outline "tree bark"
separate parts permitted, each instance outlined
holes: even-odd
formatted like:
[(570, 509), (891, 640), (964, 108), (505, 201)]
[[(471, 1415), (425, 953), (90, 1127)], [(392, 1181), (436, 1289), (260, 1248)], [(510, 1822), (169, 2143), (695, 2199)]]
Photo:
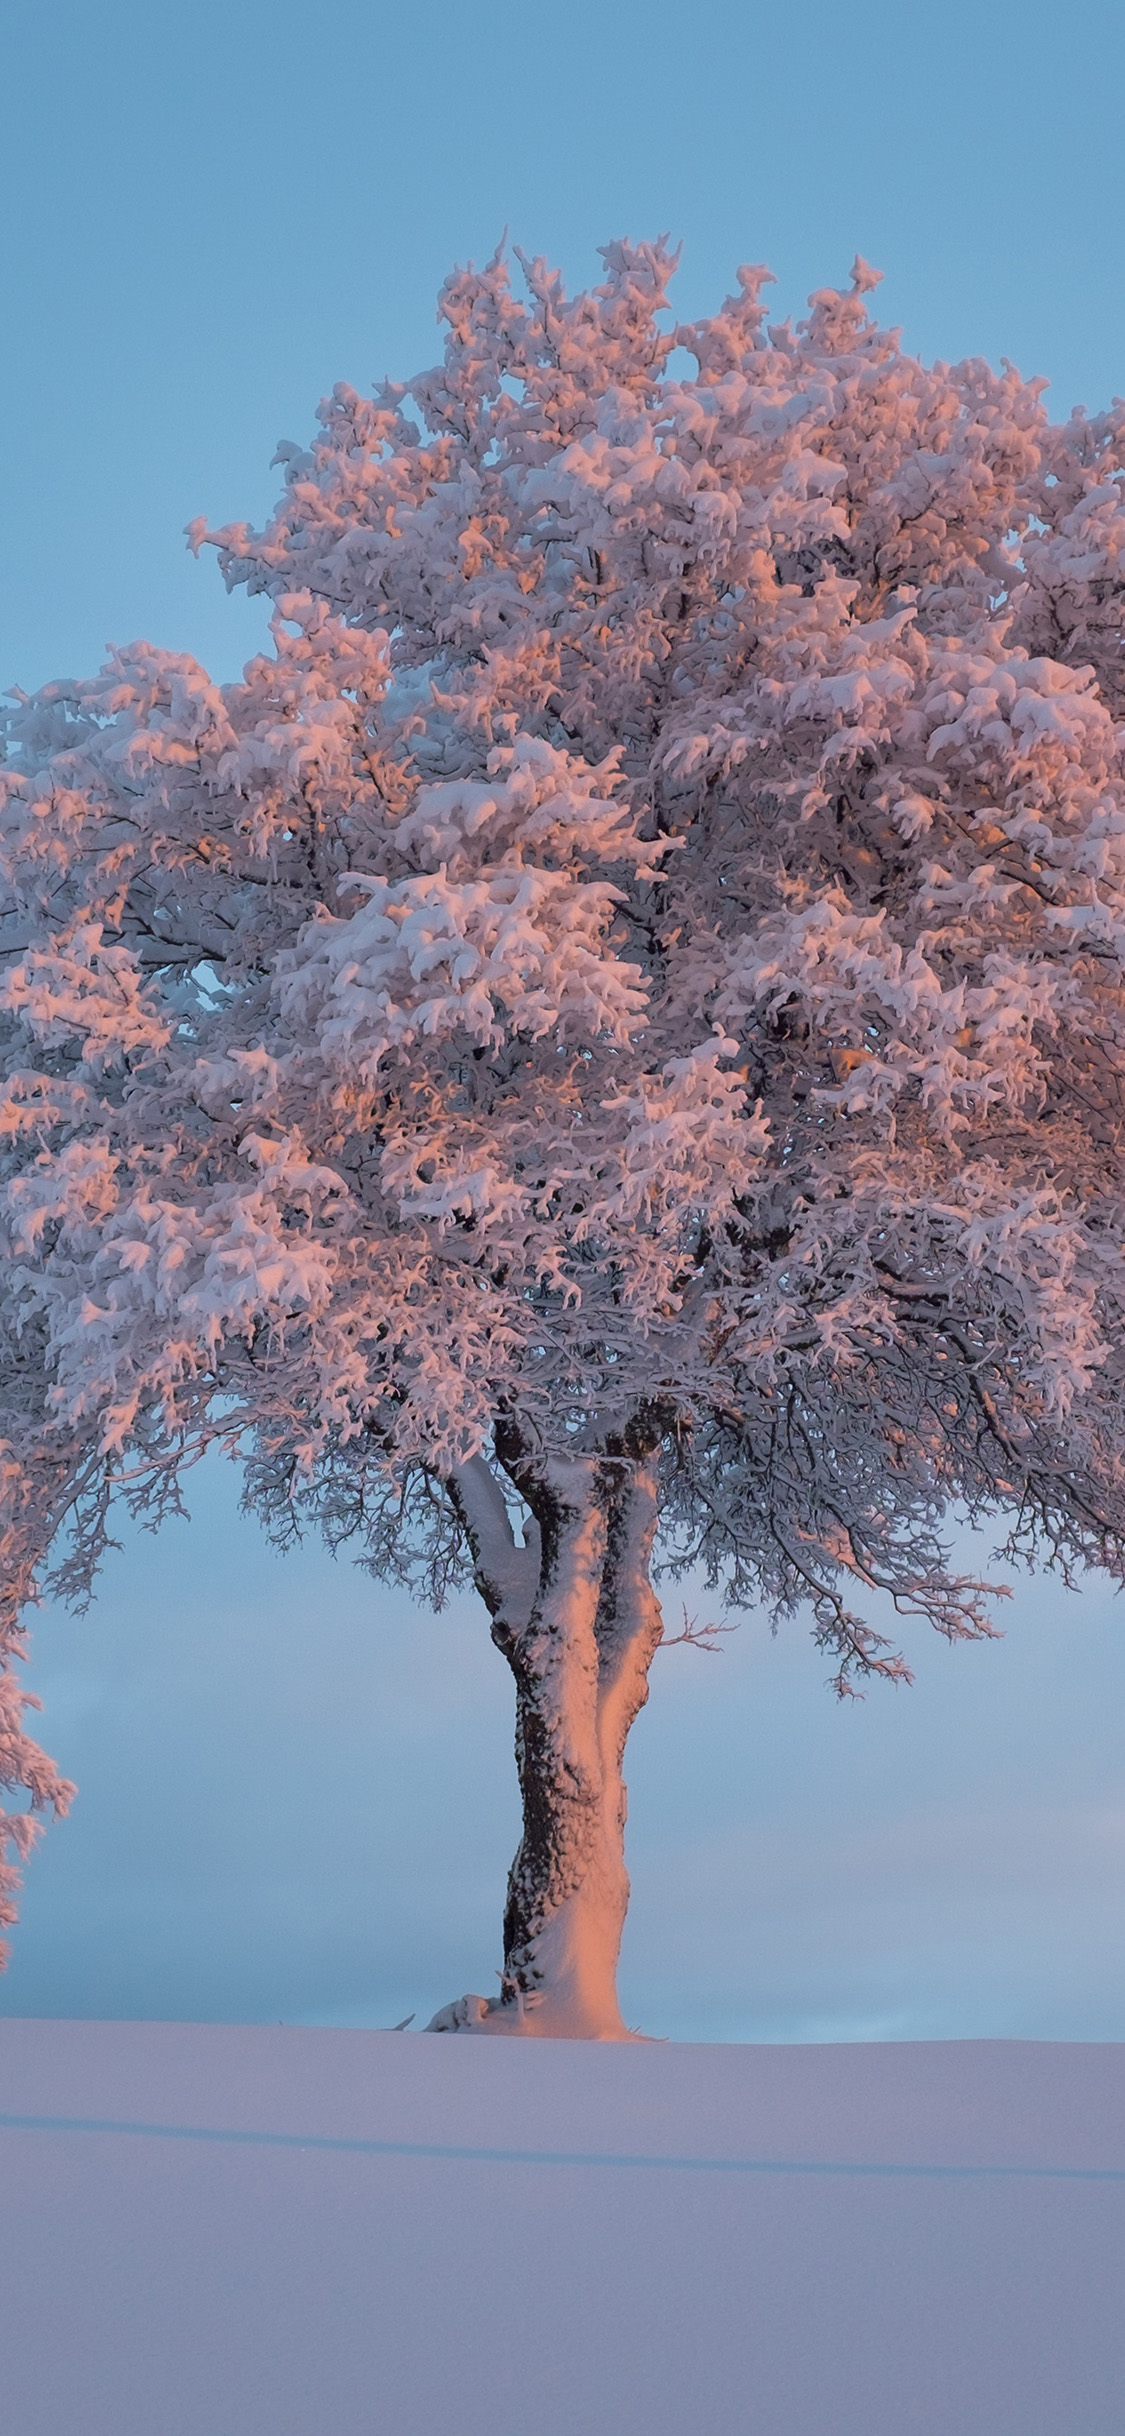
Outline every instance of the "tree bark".
[(516, 1756), (523, 1802), (523, 1834), (509, 1877), (504, 1926), (504, 1966), (498, 1998), (465, 1997), (436, 2016), (430, 2028), (605, 2039), (628, 2038), (617, 1999), (616, 1969), (629, 1892), (624, 1856), (626, 1800), (622, 1763), (628, 1733), (647, 1696), (648, 1672), (663, 1626), (649, 1571), (657, 1516), (656, 1453), (629, 1454), (552, 1459), (535, 1467), (508, 1466), (533, 1517), (523, 1547), (516, 1541), (498, 1481), (481, 1458), (459, 1474), (453, 1488), (472, 1548), (477, 1584), (492, 1616), (492, 1636), (512, 1667), (516, 1685)]

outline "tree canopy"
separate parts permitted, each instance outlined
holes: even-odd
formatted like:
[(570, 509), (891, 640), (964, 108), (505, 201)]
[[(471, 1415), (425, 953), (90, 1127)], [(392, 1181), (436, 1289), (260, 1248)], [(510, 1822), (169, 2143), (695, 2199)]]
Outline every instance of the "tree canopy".
[[(955, 1637), (989, 1629), (982, 1591), (948, 1566), (942, 1517), (1004, 1515), (1005, 1553), (1123, 1571), (1125, 785), (1121, 758), (1125, 406), (1052, 424), (1038, 382), (976, 362), (922, 366), (868, 312), (875, 275), (858, 259), (849, 290), (817, 292), (804, 323), (769, 327), (757, 268), (709, 321), (671, 323), (667, 247), (616, 243), (598, 288), (570, 299), (542, 261), (455, 272), (442, 291), (443, 363), (403, 387), (333, 391), (309, 450), (283, 445), (284, 495), (267, 529), (208, 532), (228, 581), (271, 596), (273, 648), (220, 687), (191, 658), (140, 644), (116, 651), (100, 676), (15, 699), (0, 782), (4, 1670), (0, 1778), (44, 1807), (68, 1792), (22, 1729), (13, 1675), (25, 1604), (53, 1547), (64, 1592), (89, 1586), (116, 1496), (158, 1517), (200, 1449), (221, 1439), (245, 1461), (248, 1502), (282, 1535), (308, 1519), (383, 1575), (421, 1576), (437, 1596), (467, 1567), (486, 1593), (500, 1642), (535, 1630), (551, 1580), (549, 1487), (585, 1468), (613, 1546), (616, 1482), (649, 1482), (667, 1560), (702, 1567), (736, 1605), (807, 1606), (839, 1677), (905, 1671), (863, 1599), (873, 1589)], [(604, 1583), (590, 1649), (614, 1638)]]

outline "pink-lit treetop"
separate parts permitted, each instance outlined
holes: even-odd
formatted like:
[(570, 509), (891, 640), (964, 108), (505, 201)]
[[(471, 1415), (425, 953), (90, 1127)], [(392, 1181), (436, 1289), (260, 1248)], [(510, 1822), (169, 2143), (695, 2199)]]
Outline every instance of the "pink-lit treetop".
[[(137, 644), (90, 681), (52, 685), (11, 712), (2, 802), (5, 1657), (20, 1655), (23, 1607), (52, 1545), (68, 1592), (88, 1586), (115, 1495), (159, 1513), (196, 1452), (219, 1439), (245, 1459), (248, 1501), (282, 1535), (308, 1517), (387, 1576), (475, 1574), (516, 1677), (526, 1833), (510, 1886), (503, 1992), (488, 2025), (620, 2029), (611, 1978), (625, 1900), (620, 1756), (661, 1630), (649, 1554), (703, 1566), (736, 1605), (807, 1606), (841, 1676), (903, 1669), (863, 1600), (873, 1588), (956, 1637), (988, 1629), (980, 1592), (945, 1563), (942, 1516), (1004, 1514), (1009, 1551), (1123, 1570), (1125, 784), (1121, 756), (1125, 407), (1052, 426), (1036, 384), (979, 363), (924, 368), (868, 317), (871, 271), (813, 297), (805, 324), (767, 328), (757, 269), (709, 322), (667, 328), (668, 251), (613, 244), (601, 288), (571, 300), (541, 262), (456, 273), (442, 293), (443, 365), (370, 400), (337, 388), (309, 452), (283, 446), (285, 494), (268, 529), (212, 534), (227, 578), (273, 598), (273, 650), (221, 688), (190, 658)], [(9, 1664), (0, 1713), (0, 1779), (47, 1806), (67, 1793), (23, 1731)]]

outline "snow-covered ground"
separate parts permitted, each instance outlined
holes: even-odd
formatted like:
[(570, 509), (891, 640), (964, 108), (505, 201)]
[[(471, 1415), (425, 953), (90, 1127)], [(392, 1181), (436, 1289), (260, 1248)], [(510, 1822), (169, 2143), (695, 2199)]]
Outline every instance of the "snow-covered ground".
[(597, 2046), (300, 2029), (20, 2021), (0, 2021), (0, 2391), (11, 2436), (437, 2436), (897, 2436), (1121, 2436), (1125, 2384), (1125, 2046), (971, 2043), (831, 2047)]

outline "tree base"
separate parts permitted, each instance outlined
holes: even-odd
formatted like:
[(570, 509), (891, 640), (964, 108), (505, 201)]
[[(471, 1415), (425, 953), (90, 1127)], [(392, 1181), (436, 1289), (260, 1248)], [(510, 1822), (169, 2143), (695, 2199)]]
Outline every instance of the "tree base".
[(469, 1993), (440, 2009), (425, 2027), (427, 2031), (622, 2042), (643, 2041), (644, 2034), (630, 2030), (618, 2019), (618, 2027), (593, 2022), (573, 2004), (544, 1990), (531, 1995), (488, 1999)]

